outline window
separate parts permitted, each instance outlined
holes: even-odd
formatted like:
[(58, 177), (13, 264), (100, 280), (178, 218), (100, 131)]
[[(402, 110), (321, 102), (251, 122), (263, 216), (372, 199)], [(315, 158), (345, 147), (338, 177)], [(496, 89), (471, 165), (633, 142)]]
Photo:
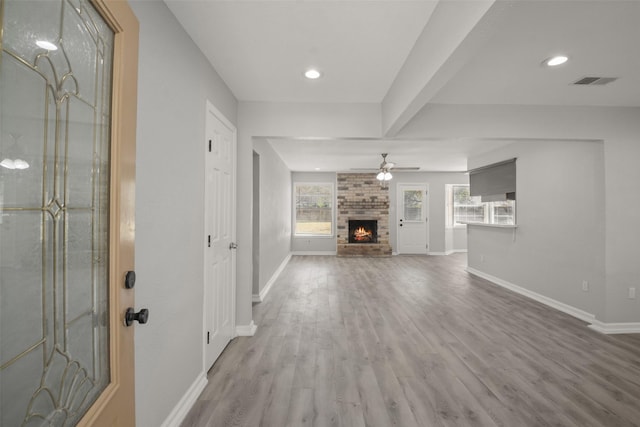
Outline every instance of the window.
[(424, 190), (404, 190), (404, 221), (424, 221), (422, 217), (423, 196)]
[(333, 235), (333, 189), (334, 187), (332, 183), (294, 183), (294, 215), (295, 227), (294, 234), (297, 236), (323, 236), (327, 237)]
[(450, 208), (450, 214), (448, 220), (449, 224), (455, 226), (463, 225), (468, 222), (476, 222), (489, 224), (506, 225), (515, 225), (515, 200), (507, 200), (482, 202), (480, 196), (470, 196), (469, 185), (452, 185), (448, 204)]
[(485, 217), (485, 207), (481, 202), (479, 197), (470, 197), (469, 185), (454, 185), (452, 188), (452, 211), (453, 217), (451, 222), (454, 226), (458, 225), (462, 225), (463, 222), (483, 222)]

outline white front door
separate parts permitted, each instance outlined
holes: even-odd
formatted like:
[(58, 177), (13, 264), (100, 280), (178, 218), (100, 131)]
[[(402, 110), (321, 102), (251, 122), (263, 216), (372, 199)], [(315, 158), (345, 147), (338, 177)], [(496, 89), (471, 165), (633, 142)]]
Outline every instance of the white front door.
[(204, 353), (205, 371), (210, 368), (229, 342), (235, 335), (235, 281), (236, 273), (235, 238), (235, 205), (236, 129), (215, 108), (211, 103), (207, 101), (205, 150), (206, 156), (205, 211), (205, 256), (204, 323)]
[(428, 249), (427, 207), (428, 207), (427, 198), (428, 193), (426, 184), (397, 184), (397, 252), (400, 254), (426, 254)]

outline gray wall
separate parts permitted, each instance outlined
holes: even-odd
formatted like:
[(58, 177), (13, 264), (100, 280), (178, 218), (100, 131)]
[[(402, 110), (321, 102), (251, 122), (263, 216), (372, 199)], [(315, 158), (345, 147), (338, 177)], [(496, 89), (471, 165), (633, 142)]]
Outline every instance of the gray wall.
[(454, 239), (454, 229), (446, 228), (446, 184), (468, 184), (468, 176), (463, 173), (415, 172), (395, 172), (389, 188), (390, 196), (390, 240), (393, 251), (397, 252), (397, 215), (396, 211), (397, 185), (403, 183), (428, 184), (429, 197), (428, 218), (429, 253), (441, 254), (455, 250), (466, 250), (466, 238), (459, 234), (465, 233), (463, 229), (456, 230), (458, 239)]
[[(627, 299), (628, 287), (639, 287), (640, 267), (640, 249), (637, 244), (640, 228), (637, 216), (640, 211), (640, 198), (628, 196), (636, 192), (635, 188), (640, 180), (640, 170), (637, 166), (637, 161), (640, 157), (640, 108), (541, 106), (526, 107), (487, 105), (434, 105), (426, 108), (417, 115), (398, 136), (407, 138), (448, 136), (453, 137), (497, 138), (514, 140), (523, 139), (587, 139), (604, 141), (604, 190), (600, 195), (599, 203), (604, 206), (605, 257), (606, 291), (602, 302), (605, 306), (604, 314), (597, 315), (598, 320), (610, 323), (621, 322), (640, 322), (640, 298)], [(470, 256), (474, 250), (469, 246)]]
[[(296, 237), (292, 232), (291, 247), (292, 252), (299, 252), (303, 253), (310, 252), (321, 252), (325, 253), (329, 252), (336, 253), (336, 235), (335, 222), (336, 214), (335, 210), (336, 204), (336, 182), (337, 176), (335, 172), (292, 172), (292, 179), (293, 183), (299, 182), (302, 183), (306, 182), (311, 183), (324, 183), (329, 182), (334, 184), (334, 191), (333, 236), (329, 237)], [(290, 205), (290, 210), (293, 210), (293, 204)]]
[(258, 154), (260, 163), (259, 170), (259, 231), (259, 288), (253, 288), (253, 295), (259, 294), (290, 252), (291, 228), (291, 210), (292, 200), (291, 173), (279, 156), (275, 152), (267, 140), (259, 138), (254, 138), (253, 150)]
[(203, 336), (204, 180), (205, 105), (208, 98), (232, 123), (237, 123), (237, 102), (226, 86), (180, 26), (163, 2), (131, 1), (131, 5), (140, 22), (140, 40), (137, 147), (136, 232), (136, 267), (138, 282), (135, 289), (137, 306), (150, 308), (150, 323), (136, 327), (135, 351), (136, 355), (136, 418), (138, 426), (160, 426), (203, 370), (202, 349)]
[[(517, 229), (501, 229), (488, 227), (468, 226), (469, 266), (527, 289), (601, 317), (604, 313), (605, 281), (604, 188), (604, 169), (603, 146), (602, 142), (541, 141), (515, 143), (486, 155), (470, 159), (469, 167), (473, 168), (516, 157), (517, 178), (516, 203)], [(582, 280), (589, 282), (589, 292), (582, 292)]]

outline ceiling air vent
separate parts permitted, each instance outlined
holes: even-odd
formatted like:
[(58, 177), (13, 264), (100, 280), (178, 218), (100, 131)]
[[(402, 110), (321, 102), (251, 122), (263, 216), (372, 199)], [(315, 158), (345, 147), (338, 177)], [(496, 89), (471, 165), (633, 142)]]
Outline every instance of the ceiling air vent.
[(612, 82), (618, 79), (614, 77), (584, 77), (572, 83), (575, 85), (604, 85)]

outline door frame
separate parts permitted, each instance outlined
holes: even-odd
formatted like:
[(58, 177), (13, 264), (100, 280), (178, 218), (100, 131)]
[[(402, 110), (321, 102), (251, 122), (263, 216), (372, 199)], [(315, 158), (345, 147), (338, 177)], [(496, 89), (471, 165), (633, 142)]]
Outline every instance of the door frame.
[[(232, 232), (231, 240), (235, 243), (237, 234), (236, 225), (237, 159), (237, 128), (226, 117), (208, 98), (205, 103), (205, 112), (204, 121), (205, 127), (203, 139), (203, 168), (205, 174), (204, 178), (205, 182), (203, 197), (204, 206), (203, 225), (203, 243), (206, 239), (207, 216), (209, 213), (207, 210), (207, 190), (206, 175), (208, 159), (207, 115), (210, 111), (227, 127), (232, 131), (233, 145), (232, 156), (233, 154), (233, 181), (231, 198), (232, 200), (231, 226)], [(232, 323), (232, 338), (236, 337), (236, 294), (237, 254), (235, 250), (231, 250), (232, 267), (231, 272), (232, 280), (230, 316)], [(206, 365), (206, 355), (207, 345), (206, 341), (207, 321), (207, 309), (206, 298), (202, 297), (202, 369), (205, 374), (210, 367)], [(203, 283), (202, 281), (203, 296), (207, 295), (207, 279), (208, 252), (205, 244), (203, 244)]]
[(135, 184), (138, 54), (139, 26), (138, 20), (126, 1), (118, 0), (90, 0), (114, 32), (113, 78), (112, 89), (110, 207), (110, 227), (109, 306), (110, 328), (109, 334), (110, 352), (110, 383), (79, 422), (77, 426), (135, 426), (135, 390), (134, 327), (124, 327), (123, 321), (127, 307), (135, 307), (134, 290), (124, 288), (125, 272), (134, 270), (135, 236)]
[(395, 202), (396, 218), (396, 246), (397, 244), (396, 253), (400, 255), (400, 254), (404, 253), (400, 251), (400, 231), (399, 220), (402, 214), (398, 209), (403, 185), (404, 186), (409, 187), (420, 187), (425, 190), (424, 209), (426, 240), (426, 248), (425, 254), (429, 254), (430, 250), (430, 223), (429, 218), (430, 198), (429, 183), (397, 182), (395, 194), (396, 198)]

